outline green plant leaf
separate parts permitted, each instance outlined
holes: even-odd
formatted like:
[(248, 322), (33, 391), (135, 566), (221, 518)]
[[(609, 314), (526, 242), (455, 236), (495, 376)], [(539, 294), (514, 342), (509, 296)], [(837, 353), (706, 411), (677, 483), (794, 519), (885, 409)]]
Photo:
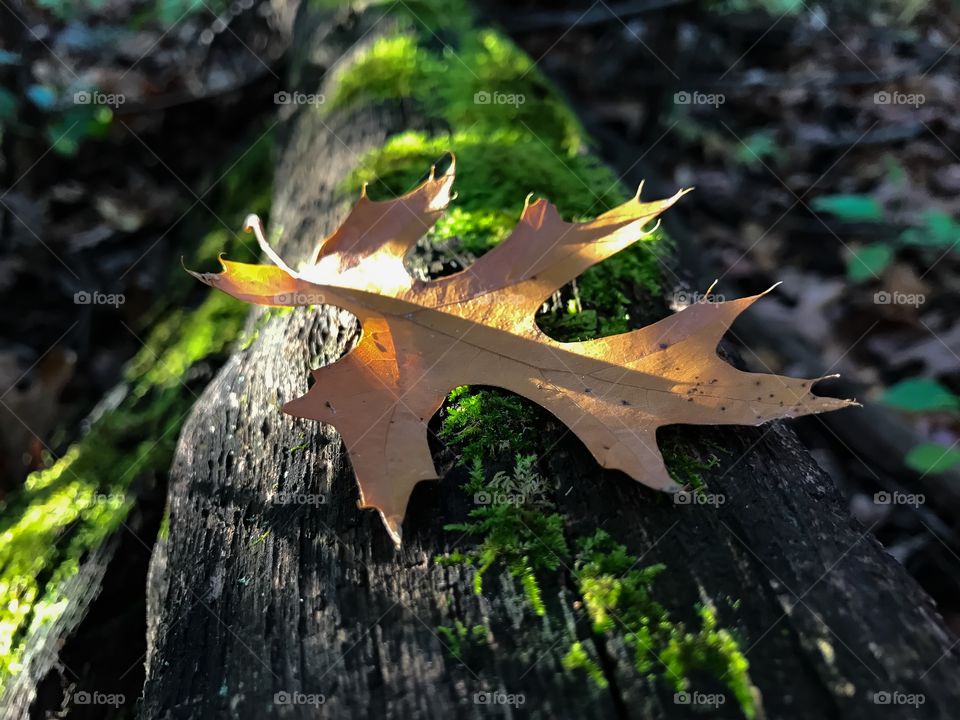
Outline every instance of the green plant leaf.
[(841, 220), (850, 221), (880, 221), (883, 217), (883, 208), (874, 198), (868, 195), (850, 194), (846, 195), (836, 195), (819, 197), (813, 200), (812, 207), (816, 210), (829, 213)]
[(960, 240), (960, 224), (951, 216), (944, 212), (936, 210), (927, 210), (922, 215), (924, 226), (920, 228), (909, 228), (903, 231), (899, 239), (903, 244), (926, 246), (941, 248), (953, 246)]
[(934, 380), (922, 378), (909, 378), (901, 381), (888, 388), (881, 398), (881, 402), (899, 409), (915, 412), (920, 412), (942, 410), (960, 410), (960, 399), (947, 388)]
[(945, 447), (936, 443), (924, 443), (911, 449), (905, 458), (906, 466), (923, 473), (934, 473), (943, 472), (952, 468), (960, 463), (960, 450)]
[(852, 252), (847, 259), (847, 278), (854, 282), (862, 282), (878, 276), (889, 264), (893, 258), (893, 250), (888, 246), (881, 243), (874, 243), (862, 247)]

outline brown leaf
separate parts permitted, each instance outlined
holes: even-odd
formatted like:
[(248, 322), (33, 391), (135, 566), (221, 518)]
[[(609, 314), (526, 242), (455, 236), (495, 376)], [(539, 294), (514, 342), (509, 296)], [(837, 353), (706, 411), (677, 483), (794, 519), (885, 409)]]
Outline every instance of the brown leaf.
[(342, 225), (319, 245), (313, 260), (298, 272), (288, 269), (267, 244), (255, 217), (250, 223), (275, 267), (223, 262), (222, 274), (194, 274), (202, 281), (245, 301), (269, 305), (333, 304), (357, 315), (364, 329), (359, 344), (342, 360), (312, 372), (317, 381), (305, 395), (284, 405), (286, 413), (331, 423), (343, 437), (360, 486), (362, 506), (376, 508), (396, 543), (410, 494), (417, 482), (437, 477), (427, 440), (426, 424), (452, 389), (465, 384), (497, 386), (528, 398), (550, 411), (584, 442), (601, 466), (620, 469), (651, 488), (672, 491), (680, 489), (667, 472), (656, 442), (656, 428), (669, 424), (758, 424), (774, 418), (799, 416), (848, 406), (850, 401), (816, 397), (809, 391), (814, 381), (740, 372), (718, 358), (715, 347), (734, 319), (762, 295), (727, 302), (695, 304), (650, 326), (620, 335), (573, 343), (559, 342), (541, 333), (533, 318), (544, 299), (586, 270), (646, 235), (643, 227), (685, 194), (645, 204), (637, 197), (587, 223), (563, 222), (555, 207), (542, 199), (527, 203), (513, 234), (462, 272), (432, 281), (416, 281), (403, 269), (404, 254), (436, 221), (449, 202), (454, 167), (399, 198), (377, 203), (363, 195)]

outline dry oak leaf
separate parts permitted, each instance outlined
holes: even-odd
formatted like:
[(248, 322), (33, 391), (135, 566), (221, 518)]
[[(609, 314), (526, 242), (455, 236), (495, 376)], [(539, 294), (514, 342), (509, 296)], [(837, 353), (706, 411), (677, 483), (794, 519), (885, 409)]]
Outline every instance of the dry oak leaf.
[(360, 487), (361, 507), (377, 508), (391, 537), (398, 543), (409, 496), (419, 481), (438, 478), (428, 445), (426, 425), (452, 389), (464, 384), (501, 387), (544, 406), (576, 434), (603, 467), (619, 469), (645, 485), (670, 492), (681, 488), (669, 476), (656, 443), (656, 429), (667, 424), (758, 424), (776, 418), (798, 416), (843, 408), (853, 401), (813, 396), (811, 380), (741, 372), (718, 358), (717, 345), (732, 321), (762, 295), (730, 301), (697, 303), (640, 330), (581, 342), (559, 342), (543, 334), (534, 321), (535, 312), (552, 293), (597, 263), (644, 237), (644, 226), (676, 202), (684, 191), (664, 200), (642, 203), (638, 196), (588, 222), (566, 223), (549, 201), (528, 199), (519, 222), (509, 237), (460, 273), (429, 281), (414, 280), (404, 267), (404, 255), (437, 220), (449, 203), (454, 166), (403, 196), (383, 202), (369, 200), (365, 189), (341, 227), (320, 242), (311, 261), (293, 272), (267, 244), (258, 219), (252, 215), (247, 224), (275, 266), (242, 264), (221, 260), (222, 273), (193, 273), (199, 280), (244, 301), (265, 305), (333, 304), (356, 315), (363, 327), (359, 344), (338, 362), (312, 371), (316, 381), (306, 394), (283, 405), (286, 413), (332, 424), (342, 436)]

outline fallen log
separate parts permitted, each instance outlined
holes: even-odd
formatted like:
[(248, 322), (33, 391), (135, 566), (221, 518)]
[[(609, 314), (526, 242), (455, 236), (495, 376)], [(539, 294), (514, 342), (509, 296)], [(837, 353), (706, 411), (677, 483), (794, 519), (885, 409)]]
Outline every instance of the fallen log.
[[(450, 523), (464, 522), (471, 507), (466, 469), (456, 467), (439, 483), (421, 483), (412, 497), (398, 550), (374, 513), (358, 509), (356, 484), (339, 437), (332, 428), (283, 415), (278, 406), (306, 391), (308, 368), (333, 362), (352, 347), (360, 330), (351, 315), (322, 306), (285, 313), (255, 309), (256, 340), (236, 351), (199, 398), (184, 428), (170, 475), (170, 534), (154, 549), (150, 585), (147, 672), (141, 718), (385, 717), (694, 717), (711, 708), (715, 717), (823, 718), (948, 717), (957, 700), (955, 640), (920, 587), (847, 512), (835, 488), (783, 423), (751, 429), (681, 429), (663, 434), (677, 471), (708, 488), (712, 503), (677, 505), (619, 473), (603, 471), (563, 427), (540, 413), (524, 431), (535, 437), (537, 471), (547, 482), (551, 513), (562, 517), (561, 540), (527, 536), (528, 548), (502, 547), (530, 561), (532, 579), (495, 564), (478, 595), (474, 569), (449, 554), (471, 549), (474, 534), (444, 529)], [(542, 168), (582, 181), (577, 194), (604, 192), (569, 167), (584, 163), (548, 85), (522, 65), (498, 87), (485, 62), (517, 53), (499, 36), (479, 32), (440, 4), (421, 2), (385, 14), (381, 6), (329, 11), (305, 4), (297, 17), (289, 93), (315, 103), (288, 108), (270, 225), (283, 229), (276, 250), (293, 266), (342, 219), (349, 198), (344, 178), (405, 176), (445, 150), (456, 150), (463, 183), (478, 173), (522, 197), (508, 182), (520, 175), (531, 189), (560, 186)], [(635, 564), (605, 579), (638, 582), (656, 598), (654, 642), (644, 641), (643, 612), (610, 599), (610, 627), (598, 628), (596, 588), (585, 583), (590, 560), (609, 562), (617, 549), (586, 544), (601, 527)], [(527, 103), (503, 114), (501, 135), (480, 112), (494, 92), (524, 94)], [(665, 312), (663, 298), (648, 295), (643, 322)], [(536, 158), (517, 152), (509, 169), (500, 162), (509, 150), (537, 148), (550, 150)], [(667, 566), (653, 579), (631, 573), (658, 562)], [(443, 106), (418, 84), (452, 93)], [(479, 473), (512, 467), (509, 452)], [(411, 59), (435, 69), (428, 78), (411, 69)], [(533, 560), (557, 556), (550, 572)], [(437, 445), (445, 470), (453, 464)]]

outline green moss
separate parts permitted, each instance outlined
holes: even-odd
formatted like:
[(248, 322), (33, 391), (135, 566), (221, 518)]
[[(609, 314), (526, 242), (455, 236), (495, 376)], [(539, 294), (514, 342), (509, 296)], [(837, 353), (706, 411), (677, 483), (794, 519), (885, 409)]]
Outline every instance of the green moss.
[(626, 332), (644, 324), (630, 312), (636, 301), (628, 293), (628, 289), (639, 288), (651, 295), (656, 295), (660, 291), (661, 259), (668, 245), (660, 234), (654, 233), (650, 238), (623, 251), (586, 271), (575, 283), (571, 292), (562, 293), (560, 308), (538, 316), (538, 324), (545, 333), (558, 340), (569, 342), (586, 340)]
[(536, 408), (519, 397), (502, 393), (471, 389), (462, 385), (451, 393), (442, 411), (442, 423), (438, 434), (441, 440), (457, 447), (461, 464), (475, 466), (476, 462), (491, 461), (499, 458), (532, 452), (538, 432), (538, 413)]
[(479, 207), (470, 211), (460, 207), (451, 207), (437, 222), (430, 232), (431, 239), (440, 244), (455, 238), (458, 242), (459, 248), (475, 256), (480, 256), (507, 237), (516, 221), (516, 217), (504, 210), (489, 210)]
[(512, 474), (499, 472), (488, 478), (480, 458), (475, 458), (469, 481), (463, 488), (473, 499), (476, 505), (469, 513), (469, 522), (446, 525), (446, 529), (478, 536), (480, 541), (477, 547), (465, 552), (458, 551), (436, 559), (440, 564), (467, 564), (477, 568), (474, 578), (474, 591), (481, 595), (484, 572), (495, 566), (502, 566), (514, 577), (519, 579), (526, 597), (535, 613), (542, 616), (546, 611), (536, 573), (556, 570), (570, 554), (564, 537), (562, 517), (554, 511), (545, 482), (536, 471), (534, 456), (518, 456)]
[(202, 359), (222, 352), (236, 337), (249, 311), (245, 304), (222, 293), (213, 293), (195, 310), (177, 310), (170, 313), (159, 323), (145, 341), (143, 348), (131, 362), (125, 372), (126, 380), (132, 384), (134, 395), (144, 396), (158, 389), (184, 391), (182, 383), (190, 367)]
[(680, 626), (675, 626), (666, 648), (658, 655), (675, 681), (675, 688), (682, 689), (689, 687), (689, 677), (694, 671), (701, 670), (710, 673), (713, 677), (722, 679), (748, 718), (756, 717), (756, 707), (749, 672), (749, 664), (735, 637), (725, 629), (718, 628), (714, 608), (705, 604), (698, 609), (701, 620), (701, 626), (697, 633), (686, 631)]
[(379, 37), (346, 71), (336, 78), (336, 88), (328, 103), (329, 109), (353, 106), (364, 100), (382, 100), (412, 97), (418, 80), (423, 72), (417, 65), (427, 61), (428, 57), (418, 46), (416, 39), (409, 35), (399, 35), (392, 37)]
[[(653, 597), (653, 585), (657, 576), (666, 569), (662, 564), (639, 568), (640, 559), (628, 553), (626, 547), (615, 542), (603, 530), (597, 530), (593, 536), (580, 541), (575, 566), (575, 573), (584, 605), (591, 620), (594, 632), (599, 635), (622, 633), (626, 644), (633, 649), (635, 670), (642, 674), (659, 673), (679, 691), (687, 690), (697, 673), (706, 673), (723, 682), (734, 696), (747, 718), (755, 717), (756, 709), (748, 671), (749, 665), (735, 638), (728, 631), (718, 628), (713, 608), (705, 605), (697, 609), (702, 623), (697, 631), (688, 631), (682, 623), (672, 621), (667, 611)], [(574, 664), (585, 652), (582, 647), (572, 653), (570, 663)]]
[(561, 157), (551, 148), (528, 133), (509, 126), (485, 130), (473, 128), (430, 136), (423, 132), (409, 131), (391, 137), (384, 145), (365, 154), (354, 171), (344, 180), (343, 187), (354, 192), (364, 182), (370, 183), (368, 190), (373, 199), (394, 197), (407, 191), (423, 178), (424, 170), (450, 152), (457, 156), (456, 199), (452, 207), (468, 213), (505, 214), (512, 218), (509, 228), (518, 220), (528, 193), (535, 193), (551, 201), (566, 219), (590, 219), (627, 199), (627, 194), (608, 168), (591, 155), (578, 155), (569, 158)]
[(409, 18), (395, 35), (378, 38), (334, 79), (335, 88), (329, 101), (320, 110), (328, 113), (364, 102), (410, 99), (428, 114), (444, 121), (454, 130), (476, 129), (482, 132), (510, 126), (540, 140), (548, 147), (564, 156), (574, 155), (584, 147), (584, 134), (577, 120), (528, 57), (502, 35), (491, 30), (462, 30), (452, 33), (452, 42), (439, 50), (433, 50), (437, 38)]
[(577, 641), (572, 644), (563, 658), (562, 663), (563, 668), (568, 671), (580, 670), (584, 671), (593, 682), (599, 687), (604, 689), (608, 687), (608, 681), (598, 664), (588, 653), (581, 642)]
[(170, 512), (168, 507), (164, 512), (158, 532), (157, 536), (159, 540), (166, 541), (169, 537)]
[(477, 625), (469, 628), (457, 619), (453, 627), (443, 626), (436, 627), (436, 631), (445, 647), (455, 659), (461, 660), (463, 656), (464, 645), (468, 644), (473, 646), (486, 645), (490, 633), (484, 625)]
[(662, 455), (669, 472), (675, 481), (694, 490), (702, 490), (706, 487), (702, 473), (719, 465), (719, 459), (716, 454), (710, 452), (704, 460), (692, 454), (688, 444), (684, 444), (676, 440), (669, 440), (661, 446)]

